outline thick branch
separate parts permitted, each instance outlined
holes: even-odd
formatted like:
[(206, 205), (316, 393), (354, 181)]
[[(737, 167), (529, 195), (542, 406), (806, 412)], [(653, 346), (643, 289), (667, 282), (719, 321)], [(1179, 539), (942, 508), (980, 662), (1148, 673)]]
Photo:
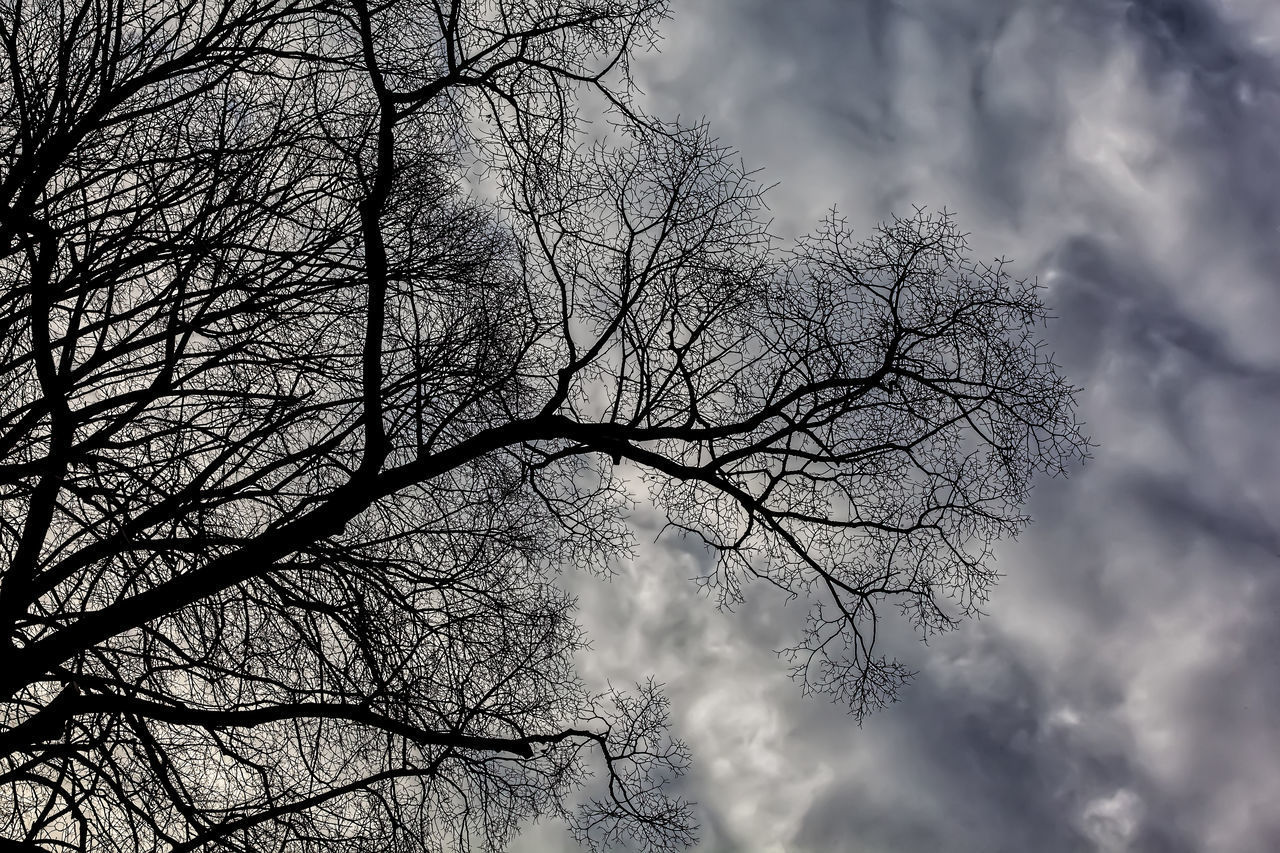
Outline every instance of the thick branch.
[(547, 742), (545, 737), (504, 738), (427, 730), (406, 722), (399, 721), (359, 705), (312, 702), (231, 710), (207, 709), (168, 705), (136, 698), (101, 694), (83, 694), (69, 687), (46, 708), (28, 722), (0, 735), (0, 754), (40, 743), (56, 736), (65, 722), (75, 716), (110, 714), (125, 714), (172, 725), (211, 729), (244, 728), (288, 720), (344, 720), (379, 729), (424, 746), (443, 746), (461, 749), (512, 753), (527, 758), (533, 756), (532, 745)]

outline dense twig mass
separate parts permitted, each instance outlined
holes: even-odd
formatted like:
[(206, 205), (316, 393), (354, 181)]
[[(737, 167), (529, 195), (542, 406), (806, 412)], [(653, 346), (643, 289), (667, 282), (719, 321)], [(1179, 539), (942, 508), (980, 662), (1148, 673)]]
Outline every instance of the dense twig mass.
[[(926, 633), (974, 611), (991, 583), (989, 544), (1018, 530), (1029, 478), (1083, 454), (1071, 393), (1034, 337), (1044, 314), (1034, 288), (970, 260), (950, 216), (916, 213), (856, 244), (837, 217), (784, 253), (766, 232), (759, 186), (703, 128), (662, 124), (633, 103), (628, 63), (668, 12), (661, 0), (5, 0), (0, 1), (0, 384), (0, 625), (6, 645), (0, 718), (0, 831), (17, 850), (381, 850), (498, 847), (530, 816), (562, 815), (591, 847), (627, 839), (661, 850), (691, 839), (689, 807), (663, 792), (688, 755), (666, 732), (665, 703), (655, 686), (593, 696), (573, 673), (571, 656), (583, 646), (569, 600), (550, 581), (559, 566), (600, 567), (629, 554), (628, 503), (638, 475), (674, 531), (700, 539), (714, 558), (705, 580), (731, 605), (745, 580), (759, 579), (814, 602), (808, 630), (790, 654), (797, 679), (862, 713), (887, 701), (907, 673), (875, 648), (877, 618), (896, 605)], [(604, 771), (600, 797), (575, 811), (573, 796), (592, 765)], [(601, 142), (587, 143), (584, 109), (613, 123)]]

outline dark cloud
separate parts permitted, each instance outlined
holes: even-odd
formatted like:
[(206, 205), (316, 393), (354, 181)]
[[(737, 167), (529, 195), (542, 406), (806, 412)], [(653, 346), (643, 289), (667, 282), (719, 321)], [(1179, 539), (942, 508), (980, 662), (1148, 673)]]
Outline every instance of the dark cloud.
[[(722, 614), (682, 580), (697, 574), (702, 556), (677, 542), (650, 543), (612, 585), (577, 579), (597, 650), (583, 661), (590, 678), (656, 676), (669, 684), (677, 730), (691, 742), (697, 763), (684, 788), (703, 810), (705, 851), (1041, 851), (1262, 853), (1280, 848), (1280, 730), (1273, 713), (1280, 700), (1280, 455), (1274, 437), (1280, 415), (1280, 84), (1280, 8), (1270, 0), (787, 0), (707, 0), (678, 10), (664, 54), (644, 61), (645, 88), (659, 113), (708, 116), (719, 135), (781, 184), (770, 198), (780, 234), (804, 231), (834, 202), (861, 228), (913, 203), (955, 208), (982, 254), (1005, 253), (1044, 285), (1059, 320), (1045, 334), (1082, 394), (1083, 413), (1100, 448), (1082, 475), (1041, 486), (1030, 508), (1039, 523), (999, 555), (1004, 578), (982, 619), (921, 648), (901, 630), (890, 641), (921, 674), (900, 703), (855, 729), (837, 708), (800, 696), (773, 655), (803, 614), (762, 592), (735, 614)], [(551, 834), (525, 841), (525, 851), (563, 849)]]

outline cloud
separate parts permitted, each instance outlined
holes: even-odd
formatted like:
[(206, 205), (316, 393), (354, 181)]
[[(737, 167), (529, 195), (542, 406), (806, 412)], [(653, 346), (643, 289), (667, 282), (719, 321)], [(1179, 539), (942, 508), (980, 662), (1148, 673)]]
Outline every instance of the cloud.
[(669, 684), (679, 733), (690, 741), (697, 764), (686, 788), (705, 813), (707, 851), (1266, 851), (1279, 849), (1280, 733), (1273, 712), (1280, 704), (1280, 455), (1274, 437), (1280, 411), (1280, 9), (1266, 0), (1041, 0), (788, 0), (710, 0), (678, 11), (663, 53), (642, 63), (644, 83), (656, 112), (708, 116), (719, 136), (781, 184), (769, 197), (778, 233), (797, 235), (835, 202), (862, 228), (913, 203), (954, 208), (981, 253), (1011, 255), (1022, 272), (1038, 277), (1060, 319), (1045, 332), (1072, 380), (1085, 387), (1081, 406), (1100, 449), (1081, 475), (1039, 487), (1030, 510), (1039, 523), (999, 555), (1004, 578), (984, 618), (921, 648), (898, 636), (896, 649), (922, 672), (901, 702), (857, 729), (833, 707), (800, 697), (773, 656), (800, 612), (763, 596), (733, 615), (719, 613), (678, 580), (696, 573), (698, 554), (661, 541), (611, 586), (590, 587), (583, 601), (596, 639), (595, 675), (652, 672)]

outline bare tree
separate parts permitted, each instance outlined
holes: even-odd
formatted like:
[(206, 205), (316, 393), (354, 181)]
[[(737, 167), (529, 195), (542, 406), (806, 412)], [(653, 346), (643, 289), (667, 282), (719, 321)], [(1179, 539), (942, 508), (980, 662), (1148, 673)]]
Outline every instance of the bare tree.
[[(0, 384), (0, 620), (5, 648), (0, 719), (0, 848), (18, 850), (377, 850), (500, 847), (529, 816), (562, 815), (592, 848), (627, 839), (660, 850), (692, 839), (689, 807), (663, 791), (688, 762), (654, 686), (594, 696), (572, 671), (582, 643), (570, 600), (551, 582), (558, 567), (602, 568), (630, 553), (628, 474), (639, 474), (674, 532), (698, 538), (716, 559), (706, 581), (731, 605), (746, 580), (761, 580), (815, 603), (808, 631), (791, 653), (796, 678), (861, 713), (885, 703), (908, 674), (875, 648), (879, 612), (895, 606), (927, 633), (975, 611), (992, 581), (990, 543), (1024, 525), (1020, 509), (1035, 471), (1055, 472), (1085, 451), (1068, 387), (1035, 338), (1044, 314), (1034, 287), (971, 261), (950, 216), (921, 214), (889, 222), (860, 244), (836, 218), (785, 253), (768, 234), (758, 185), (704, 128), (663, 124), (634, 105), (628, 63), (668, 12), (665, 0), (1, 0), (0, 5)], [(580, 808), (572, 803), (590, 767), (603, 767), (606, 794)], [(609, 133), (586, 137), (585, 112), (610, 121)]]

